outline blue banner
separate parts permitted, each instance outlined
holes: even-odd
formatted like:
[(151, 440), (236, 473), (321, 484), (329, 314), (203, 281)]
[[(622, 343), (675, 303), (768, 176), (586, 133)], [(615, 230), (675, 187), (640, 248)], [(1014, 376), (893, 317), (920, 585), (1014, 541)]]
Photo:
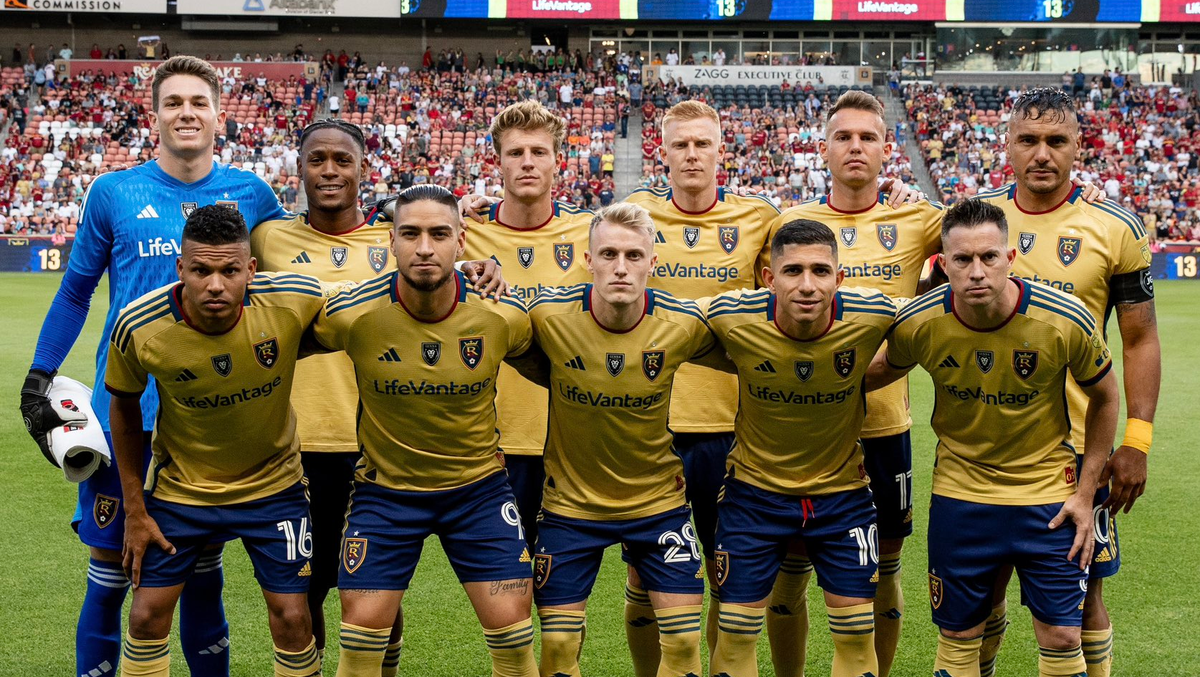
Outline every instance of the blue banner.
[(69, 239), (63, 244), (54, 244), (50, 237), (2, 237), (0, 241), (0, 271), (7, 272), (64, 272), (70, 255), (73, 239)]

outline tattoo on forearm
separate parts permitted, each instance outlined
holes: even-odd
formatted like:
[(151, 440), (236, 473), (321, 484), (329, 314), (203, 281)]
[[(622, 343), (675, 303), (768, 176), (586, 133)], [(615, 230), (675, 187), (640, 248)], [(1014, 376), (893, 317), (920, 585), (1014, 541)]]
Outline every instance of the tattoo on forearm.
[(506, 595), (516, 595), (521, 596), (529, 594), (530, 579), (515, 579), (517, 580), (497, 581), (492, 581), (490, 585), (489, 596)]

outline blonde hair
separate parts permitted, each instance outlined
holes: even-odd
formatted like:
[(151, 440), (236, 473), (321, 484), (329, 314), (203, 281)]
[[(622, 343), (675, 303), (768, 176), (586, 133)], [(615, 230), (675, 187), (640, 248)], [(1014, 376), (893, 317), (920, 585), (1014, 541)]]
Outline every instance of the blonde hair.
[(684, 122), (696, 119), (710, 119), (720, 128), (720, 118), (715, 109), (703, 102), (692, 100), (687, 100), (676, 104), (667, 110), (662, 120), (663, 128), (670, 121)]
[(595, 214), (590, 224), (589, 231), (589, 248), (595, 231), (602, 222), (641, 231), (653, 242), (656, 230), (653, 220), (649, 212), (639, 205), (625, 202), (619, 202), (604, 207)]
[(501, 154), (501, 139), (504, 133), (513, 129), (528, 131), (540, 130), (549, 133), (554, 141), (554, 151), (556, 155), (561, 151), (566, 135), (566, 122), (535, 100), (526, 100), (507, 106), (494, 118), (489, 131), (495, 151)]
[(197, 57), (185, 55), (176, 55), (163, 62), (155, 71), (152, 82), (152, 109), (157, 111), (160, 99), (160, 90), (163, 82), (176, 75), (189, 75), (197, 77), (204, 81), (210, 88), (212, 95), (212, 102), (215, 110), (220, 110), (220, 86), (218, 74), (214, 67), (206, 61)]
[(826, 120), (831, 120), (835, 114), (841, 110), (859, 110), (875, 114), (880, 118), (881, 122), (886, 120), (883, 104), (872, 94), (858, 90), (850, 90), (841, 94), (833, 106), (829, 109)]

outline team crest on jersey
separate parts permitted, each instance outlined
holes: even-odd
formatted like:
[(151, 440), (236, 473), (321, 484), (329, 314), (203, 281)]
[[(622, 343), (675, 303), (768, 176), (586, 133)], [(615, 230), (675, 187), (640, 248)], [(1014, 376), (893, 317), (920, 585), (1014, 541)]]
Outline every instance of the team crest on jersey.
[(539, 553), (534, 555), (534, 571), (533, 575), (535, 587), (541, 589), (547, 581), (550, 575), (552, 563), (552, 555)]
[(189, 218), (198, 208), (198, 202), (184, 202), (180, 204), (181, 211), (185, 219)]
[(700, 233), (699, 227), (685, 227), (683, 230), (683, 237), (685, 245), (689, 248), (693, 248), (698, 244)]
[(1080, 254), (1082, 245), (1082, 239), (1077, 237), (1066, 237), (1060, 236), (1058, 239), (1057, 253), (1061, 263), (1065, 266), (1069, 266), (1077, 260)]
[(929, 574), (929, 592), (931, 604), (934, 609), (938, 609), (943, 601), (944, 595), (944, 587), (942, 579), (932, 574)]
[(388, 258), (388, 249), (385, 247), (368, 247), (368, 260), (371, 267), (376, 273), (381, 273), (386, 266)]
[(1037, 368), (1038, 364), (1038, 351), (1034, 350), (1013, 350), (1013, 367), (1017, 376), (1023, 380), (1027, 380), (1033, 375)]
[(331, 261), (337, 269), (344, 266), (348, 258), (348, 247), (331, 247), (330, 252)]
[(368, 545), (368, 539), (364, 538), (346, 538), (343, 547), (343, 565), (347, 573), (353, 574), (361, 565), (365, 561)]
[(1018, 249), (1022, 255), (1028, 255), (1032, 250), (1036, 242), (1036, 234), (1028, 232), (1020, 232), (1018, 238)]
[(815, 368), (814, 362), (809, 360), (798, 360), (794, 362), (794, 373), (802, 382), (806, 382), (810, 379), (814, 372)]
[(663, 369), (665, 358), (665, 351), (643, 351), (642, 356), (642, 367), (644, 375), (651, 381), (655, 381)]
[(555, 259), (557, 264), (561, 270), (565, 271), (569, 270), (574, 260), (574, 247), (573, 243), (566, 243), (564, 244), (555, 244), (554, 251)]
[(722, 249), (727, 253), (732, 253), (737, 247), (739, 240), (739, 226), (723, 226), (719, 228), (719, 239)]
[(719, 588), (727, 578), (729, 571), (729, 559), (728, 552), (718, 551), (715, 554), (715, 579)]
[(842, 244), (847, 247), (853, 247), (857, 241), (857, 227), (852, 226), (850, 227), (844, 227), (840, 229), (840, 236)]
[(880, 242), (886, 250), (891, 251), (894, 249), (897, 243), (898, 231), (896, 224), (877, 224), (877, 235)]
[(459, 338), (459, 353), (463, 362), (469, 369), (473, 370), (478, 367), (482, 359), (484, 341), (483, 337)]
[(847, 377), (853, 372), (856, 361), (856, 349), (852, 348), (847, 350), (836, 352), (833, 359), (835, 372), (843, 378)]
[(119, 507), (120, 499), (101, 494), (96, 494), (93, 510), (94, 521), (98, 527), (102, 529), (107, 527), (115, 521)]
[(211, 362), (214, 369), (221, 377), (228, 377), (232, 370), (232, 362), (231, 355), (227, 353), (220, 355), (211, 357)]
[(256, 360), (261, 366), (268, 369), (274, 366), (278, 359), (279, 353), (277, 338), (273, 337), (255, 344), (254, 345), (254, 352)]
[(532, 265), (534, 258), (534, 247), (518, 247), (517, 252), (518, 263), (524, 268), (527, 269)]
[(441, 342), (423, 342), (421, 346), (421, 355), (423, 360), (428, 366), (435, 366), (440, 359), (441, 349)]
[(607, 353), (605, 362), (607, 371), (611, 376), (615, 377), (622, 373), (625, 363), (625, 355), (622, 353)]
[(990, 350), (976, 350), (974, 353), (975, 362), (978, 368), (985, 374), (990, 373), (994, 366), (994, 352)]

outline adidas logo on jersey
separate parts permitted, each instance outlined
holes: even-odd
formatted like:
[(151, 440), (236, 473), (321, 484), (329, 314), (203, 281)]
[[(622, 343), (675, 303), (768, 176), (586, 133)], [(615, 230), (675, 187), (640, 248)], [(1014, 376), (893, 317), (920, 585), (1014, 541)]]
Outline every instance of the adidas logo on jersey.
[(656, 244), (666, 244), (666, 240), (664, 234), (660, 231), (656, 231), (655, 236), (655, 240), (654, 240)]
[(959, 364), (952, 355), (948, 355), (939, 365), (939, 367), (946, 368), (958, 368), (961, 366)]
[(136, 218), (139, 219), (146, 219), (159, 218), (159, 215), (153, 207), (153, 206), (148, 205), (140, 211)]
[(298, 573), (298, 577), (310, 577), (312, 573), (311, 567), (309, 562), (305, 562), (302, 568)]
[(587, 370), (584, 364), (581, 356), (577, 355), (573, 358), (564, 364), (568, 368), (579, 370)]
[(306, 251), (302, 251), (298, 256), (291, 260), (291, 263), (296, 264), (307, 264), (312, 262), (311, 259)]
[(174, 380), (176, 382), (186, 382), (196, 380), (198, 377), (192, 372), (190, 370), (185, 368)]
[(384, 352), (378, 359), (379, 361), (388, 362), (400, 362), (402, 361), (395, 348), (393, 347)]
[(777, 371), (769, 360), (766, 360), (760, 364), (753, 369), (758, 372), (771, 373), (777, 373)]

